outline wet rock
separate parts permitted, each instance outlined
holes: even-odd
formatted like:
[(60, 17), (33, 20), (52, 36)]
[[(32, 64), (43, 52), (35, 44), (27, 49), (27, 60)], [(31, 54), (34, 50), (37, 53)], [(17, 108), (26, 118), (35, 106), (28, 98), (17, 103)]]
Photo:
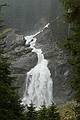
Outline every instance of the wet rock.
[(15, 73), (26, 73), (37, 64), (37, 55), (34, 53), (29, 53), (27, 54), (22, 56), (16, 59), (17, 60), (12, 62), (12, 67), (14, 71), (12, 72)]
[(29, 47), (30, 47), (30, 44), (28, 44), (24, 46)]
[[(54, 32), (53, 34), (51, 30), (50, 29), (50, 28), (49, 28), (45, 30), (37, 36), (37, 40), (36, 47), (41, 48), (43, 52), (45, 59), (47, 59), (49, 64), (48, 65), (49, 68), (51, 73), (51, 77), (53, 81), (53, 101), (57, 104), (61, 104), (65, 103), (65, 102), (70, 100), (72, 95), (69, 81), (70, 73), (70, 67), (67, 62), (67, 57), (68, 57), (64, 51), (58, 47), (57, 42), (59, 42), (60, 39), (60, 43), (61, 42), (61, 38), (65, 39), (64, 38), (64, 35), (63, 37), (61, 36), (62, 37), (58, 40), (59, 36), (59, 32), (60, 32), (62, 31), (57, 31), (57, 34), (55, 35), (56, 37), (53, 36)], [(58, 33), (58, 38), (57, 36)]]
[[(51, 73), (51, 77), (53, 81), (53, 99), (56, 104), (60, 104), (70, 100), (71, 96), (71, 89), (69, 83), (69, 79), (70, 67), (67, 63), (67, 57), (69, 56), (66, 56), (65, 52), (58, 47), (57, 42), (62, 40), (61, 39), (65, 36), (62, 37), (62, 33), (64, 34), (64, 30), (60, 31), (54, 32), (54, 36), (50, 28), (48, 29), (46, 29), (42, 32), (36, 36), (37, 38), (36, 46), (35, 47), (39, 49), (39, 48), (42, 49), (45, 59), (47, 59), (49, 64), (48, 65), (49, 68)], [(12, 74), (17, 77), (17, 81), (13, 84), (16, 86), (19, 86), (18, 92), (22, 98), (22, 96), (26, 85), (25, 82), (27, 75), (26, 73), (37, 64), (37, 55), (34, 53), (32, 53), (32, 49), (30, 48), (30, 44), (26, 45), (25, 44), (25, 40), (22, 34), (19, 35), (17, 34), (13, 31), (8, 34), (7, 38), (3, 41), (2, 45), (4, 48), (4, 52), (5, 50), (4, 56), (8, 56), (11, 63)], [(61, 35), (60, 36), (59, 32), (61, 33)], [(60, 29), (60, 26), (59, 27)]]
[(14, 30), (13, 30), (8, 34), (7, 38), (6, 38), (2, 41), (0, 41), (0, 45), (4, 48), (4, 57), (8, 57), (9, 58), (9, 62), (11, 63), (12, 76), (15, 77), (16, 77), (16, 81), (14, 82), (13, 86), (18, 87), (19, 87), (17, 91), (21, 97), (22, 97), (25, 87), (25, 83), (27, 75), (27, 72), (37, 64), (37, 55), (34, 53), (32, 53), (32, 49), (25, 45), (25, 41), (24, 36), (20, 34), (21, 35), (16, 34)]

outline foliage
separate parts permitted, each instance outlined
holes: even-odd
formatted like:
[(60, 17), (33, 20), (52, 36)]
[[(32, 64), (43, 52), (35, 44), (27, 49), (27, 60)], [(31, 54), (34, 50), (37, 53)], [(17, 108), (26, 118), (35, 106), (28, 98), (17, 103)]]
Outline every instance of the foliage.
[[(65, 15), (68, 21), (73, 23), (76, 24), (80, 24), (80, 0), (63, 0), (63, 2), (66, 12), (65, 10)], [(76, 17), (75, 18), (75, 16), (76, 16)]]
[(27, 105), (27, 111), (25, 113), (25, 119), (28, 120), (60, 120), (60, 116), (58, 111), (55, 105), (53, 103), (52, 105), (47, 107), (44, 105), (43, 105), (38, 109), (35, 108), (37, 107), (33, 107), (35, 106), (31, 103), (30, 105)]
[(62, 120), (76, 120), (75, 111), (76, 102), (74, 101), (69, 101), (71, 102), (67, 102), (66, 104), (59, 106), (59, 108), (58, 108), (60, 113), (61, 119)]
[(53, 102), (52, 105), (47, 107), (45, 105), (41, 106), (40, 110), (38, 112), (38, 120), (60, 120), (60, 116), (58, 111), (55, 105), (54, 104)]
[(57, 108), (54, 104), (53, 102), (51, 106), (49, 106), (48, 111), (47, 115), (48, 113), (48, 120), (60, 120), (60, 117), (59, 112)]
[(25, 112), (25, 116), (26, 120), (37, 120), (37, 113), (34, 106), (32, 102), (31, 103), (30, 105), (27, 105), (27, 111)]
[(47, 109), (45, 105), (44, 106), (43, 104), (38, 112), (38, 120), (48, 120)]
[(12, 81), (15, 79), (11, 77), (11, 75), (10, 66), (9, 68), (10, 64), (8, 64), (7, 59), (2, 56), (4, 55), (0, 54), (0, 119), (3, 120), (15, 120), (13, 119), (18, 120), (22, 120), (23, 116), (24, 107), (21, 105), (21, 101), (19, 97), (15, 91), (12, 87), (11, 84), (12, 86)]
[[(10, 63), (8, 62), (8, 58), (5, 58), (4, 55), (4, 51), (0, 44), (0, 120), (60, 120), (59, 117), (59, 115), (57, 111), (56, 112), (56, 108), (53, 103), (52, 106), (51, 106), (47, 108), (45, 105), (41, 106), (41, 109), (37, 111), (34, 109), (36, 109), (32, 103), (29, 105), (27, 105), (27, 110), (28, 111), (24, 112), (24, 107), (21, 103), (21, 101), (18, 95), (15, 90), (16, 89), (12, 87), (13, 82), (16, 82), (13, 80), (17, 80), (12, 77), (11, 76)], [(5, 34), (7, 30), (4, 30), (4, 26), (2, 17), (0, 17), (1, 18), (0, 21), (0, 41), (1, 43), (2, 39), (7, 35)], [(3, 6), (8, 6), (5, 4), (1, 5), (0, 6), (0, 11)], [(1, 10), (0, 12), (1, 14)]]
[(75, 111), (77, 120), (79, 120), (80, 118), (80, 0), (63, 0), (63, 1), (65, 8), (65, 15), (67, 19), (67, 20), (71, 25), (72, 23), (72, 29), (71, 27), (72, 35), (70, 37), (65, 40), (64, 45), (64, 46), (69, 52), (70, 59), (69, 62), (72, 66), (72, 71), (73, 71), (72, 73), (73, 77), (71, 83), (72, 88), (73, 88), (75, 100), (77, 101), (77, 106), (75, 107)]
[[(19, 97), (15, 91), (16, 90), (12, 88), (12, 83), (14, 80), (15, 79), (11, 77), (10, 64), (9, 62), (8, 64), (8, 59), (4, 57), (3, 52), (4, 54), (4, 51), (0, 43), (0, 120), (23, 120), (24, 116), (23, 115), (24, 108), (22, 104), (21, 106), (21, 101)], [(3, 21), (0, 21), (0, 25), (1, 25)], [(5, 5), (6, 4), (0, 6), (0, 7), (5, 6)], [(0, 29), (0, 35), (1, 36), (1, 32), (2, 32)], [(2, 39), (2, 37), (1, 37), (0, 38), (0, 42)], [(3, 27), (2, 25), (1, 27)]]

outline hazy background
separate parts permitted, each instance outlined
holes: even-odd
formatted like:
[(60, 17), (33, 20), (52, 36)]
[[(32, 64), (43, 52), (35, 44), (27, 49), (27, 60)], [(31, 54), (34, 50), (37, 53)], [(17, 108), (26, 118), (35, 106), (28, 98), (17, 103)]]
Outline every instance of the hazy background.
[(48, 19), (52, 16), (55, 18), (57, 16), (61, 14), (60, 7), (60, 5), (59, 0), (0, 0), (0, 3), (8, 3), (9, 6), (7, 8), (3, 8), (3, 12), (5, 19), (6, 24), (10, 26), (11, 27), (16, 28), (18, 32), (19, 31), (25, 33), (30, 33), (38, 29), (39, 29), (39, 28), (42, 24), (46, 23)]

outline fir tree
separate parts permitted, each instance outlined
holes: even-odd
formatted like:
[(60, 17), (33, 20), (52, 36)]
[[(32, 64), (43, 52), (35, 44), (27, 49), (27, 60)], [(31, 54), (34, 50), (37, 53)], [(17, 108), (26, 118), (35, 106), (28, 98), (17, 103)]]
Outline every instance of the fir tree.
[(45, 104), (41, 106), (39, 111), (38, 112), (38, 120), (48, 120), (47, 112), (47, 108), (46, 108)]
[(60, 120), (59, 112), (58, 111), (55, 105), (54, 104), (53, 102), (51, 106), (50, 105), (47, 111), (48, 119), (49, 120)]
[(65, 8), (65, 15), (67, 19), (67, 20), (71, 26), (72, 35), (68, 38), (66, 40), (64, 43), (64, 47), (69, 51), (69, 55), (70, 57), (69, 62), (72, 67), (72, 76), (71, 85), (74, 92), (74, 97), (77, 102), (77, 104), (75, 108), (75, 111), (77, 120), (79, 120), (80, 118), (80, 0), (63, 0), (63, 1)]
[(22, 120), (23, 116), (24, 107), (21, 105), (21, 101), (19, 97), (15, 91), (16, 90), (12, 88), (12, 82), (14, 79), (15, 78), (11, 77), (11, 73), (9, 65), (6, 58), (4, 58), (1, 54), (0, 56), (0, 119), (3, 120), (15, 120), (13, 119), (18, 120)]
[[(10, 63), (8, 63), (8, 59), (4, 57), (3, 52), (4, 54), (4, 51), (1, 46), (1, 43), (0, 46), (0, 120), (22, 120), (24, 119), (23, 110), (24, 112), (24, 107), (25, 106), (21, 105), (21, 101), (19, 97), (15, 91), (12, 87), (12, 84), (14, 80), (13, 76), (12, 78), (11, 76)], [(2, 39), (2, 38), (0, 35), (0, 43)], [(4, 6), (6, 5), (1, 5), (1, 7)], [(0, 23), (1, 25), (1, 20)]]
[(55, 105), (54, 104), (53, 102), (52, 105), (47, 107), (45, 105), (41, 106), (40, 110), (38, 112), (38, 120), (60, 120), (59, 112), (58, 111)]
[(37, 112), (35, 110), (36, 106), (35, 108), (33, 104), (32, 101), (30, 105), (27, 105), (27, 111), (25, 113), (26, 120), (38, 120), (36, 119), (37, 117)]

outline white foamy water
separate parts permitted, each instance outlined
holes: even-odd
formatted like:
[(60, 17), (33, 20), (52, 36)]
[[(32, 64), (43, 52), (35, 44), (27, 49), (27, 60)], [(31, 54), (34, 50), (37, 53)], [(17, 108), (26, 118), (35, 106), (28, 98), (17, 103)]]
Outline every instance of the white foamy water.
[(35, 52), (37, 54), (38, 58), (38, 62), (36, 66), (30, 70), (27, 74), (26, 83), (26, 87), (22, 101), (22, 102), (24, 105), (29, 104), (32, 102), (37, 108), (41, 105), (43, 105), (45, 103), (47, 106), (51, 104), (53, 98), (52, 97), (52, 80), (50, 76), (51, 76), (50, 72), (47, 66), (48, 66), (48, 61), (45, 59), (41, 49), (37, 49), (36, 50), (35, 45), (37, 38), (36, 40), (36, 35), (40, 34), (45, 28), (48, 28), (49, 24), (49, 22), (43, 29), (34, 35), (27, 36), (25, 37), (26, 41), (26, 44), (30, 44), (30, 48), (33, 48), (32, 52)]

